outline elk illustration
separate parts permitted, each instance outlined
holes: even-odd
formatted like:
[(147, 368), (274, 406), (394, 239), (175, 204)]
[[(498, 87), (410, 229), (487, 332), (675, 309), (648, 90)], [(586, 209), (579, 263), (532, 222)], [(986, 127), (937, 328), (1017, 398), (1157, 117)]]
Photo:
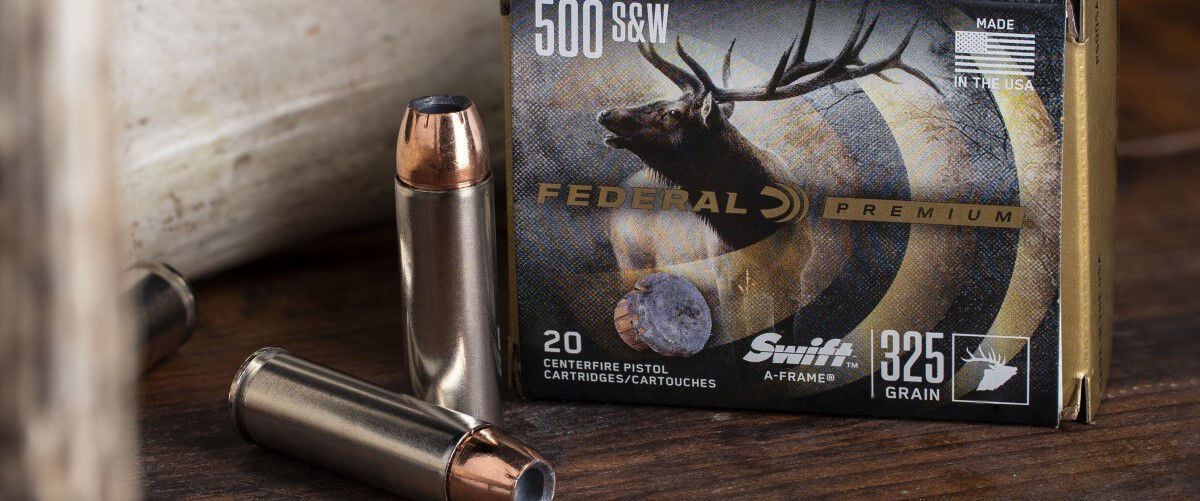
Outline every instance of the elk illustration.
[(961, 359), (964, 363), (979, 362), (983, 362), (988, 364), (988, 368), (984, 370), (984, 374), (977, 388), (977, 391), (990, 391), (998, 389), (1008, 381), (1017, 373), (1018, 368), (1006, 365), (1004, 360), (992, 350), (985, 356), (981, 347), (978, 355), (968, 351), (968, 356)]
[(707, 70), (688, 53), (677, 36), (675, 50), (690, 72), (666, 60), (648, 43), (638, 43), (640, 55), (681, 90), (679, 97), (636, 106), (611, 108), (600, 112), (595, 119), (607, 132), (604, 143), (613, 149), (628, 150), (647, 166), (626, 181), (626, 185), (663, 185), (684, 190), (693, 205), (705, 192), (717, 195), (719, 207), (726, 207), (732, 196), (748, 214), (673, 211), (654, 213), (632, 210), (618, 211), (612, 218), (611, 236), (615, 258), (631, 285), (644, 270), (667, 267), (695, 282), (712, 307), (721, 343), (766, 327), (810, 301), (816, 294), (815, 277), (827, 275), (813, 257), (814, 238), (809, 224), (784, 223), (757, 215), (780, 204), (776, 199), (764, 195), (764, 188), (788, 183), (787, 165), (777, 155), (754, 144), (730, 122), (737, 102), (787, 101), (842, 82), (874, 75), (894, 84), (883, 72), (894, 69), (908, 73), (936, 90), (936, 85), (925, 74), (904, 62), (903, 56), (916, 30), (915, 24), (886, 58), (866, 63), (862, 55), (876, 29), (878, 14), (868, 22), (868, 4), (864, 4), (844, 45), (832, 58), (808, 60), (817, 0), (810, 0), (802, 31), (784, 51), (768, 80), (759, 87), (729, 88), (735, 39), (725, 52), (719, 87)]
[[(838, 54), (830, 59), (808, 61), (807, 56), (813, 29), (816, 0), (810, 0), (803, 30), (783, 54), (768, 81), (760, 87), (732, 89), (716, 85), (708, 72), (684, 49), (680, 39), (676, 38), (676, 52), (691, 71), (686, 71), (662, 58), (650, 44), (641, 41), (637, 46), (643, 57), (683, 91), (676, 100), (661, 100), (635, 107), (606, 109), (598, 114), (596, 121), (609, 132), (604, 141), (609, 147), (627, 150), (639, 157), (653, 172), (687, 192), (692, 203), (704, 192), (714, 192), (723, 208), (733, 195), (754, 215), (779, 203), (762, 195), (763, 188), (784, 183), (782, 162), (773, 154), (753, 144), (729, 122), (737, 102), (788, 100), (842, 82), (873, 75), (888, 79), (881, 73), (894, 68), (909, 73), (936, 89), (936, 85), (923, 73), (904, 62), (903, 56), (916, 29), (915, 24), (889, 57), (869, 63), (864, 61), (861, 54), (871, 38), (879, 18), (878, 14), (867, 24), (867, 4), (863, 6), (850, 36)], [(760, 241), (778, 230), (781, 223), (765, 218), (719, 213), (700, 213), (702, 217), (731, 250), (740, 249)], [(728, 86), (735, 40), (725, 54), (722, 73), (724, 86)]]

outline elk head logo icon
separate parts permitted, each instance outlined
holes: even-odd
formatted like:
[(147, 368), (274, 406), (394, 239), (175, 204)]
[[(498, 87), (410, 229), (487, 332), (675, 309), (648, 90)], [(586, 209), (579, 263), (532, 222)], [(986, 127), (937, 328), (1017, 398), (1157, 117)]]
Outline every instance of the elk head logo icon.
[(981, 347), (977, 355), (968, 351), (968, 357), (961, 359), (964, 363), (980, 362), (987, 363), (988, 367), (985, 369), (984, 374), (976, 390), (979, 391), (990, 391), (998, 389), (1006, 383), (1017, 373), (1018, 368), (1006, 365), (1004, 359), (989, 349), (988, 353), (985, 357)]

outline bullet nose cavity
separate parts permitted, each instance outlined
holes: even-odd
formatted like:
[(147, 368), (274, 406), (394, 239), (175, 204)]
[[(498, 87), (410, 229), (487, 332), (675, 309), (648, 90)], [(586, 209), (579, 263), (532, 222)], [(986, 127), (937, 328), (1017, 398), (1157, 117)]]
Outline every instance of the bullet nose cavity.
[(472, 106), (472, 101), (468, 98), (463, 96), (449, 95), (430, 95), (432, 96), (421, 97), (410, 102), (409, 107), (418, 112), (429, 115), (448, 114), (462, 112)]
[(550, 501), (554, 498), (555, 478), (554, 472), (544, 463), (537, 462), (520, 474), (515, 485), (513, 496), (513, 501)]

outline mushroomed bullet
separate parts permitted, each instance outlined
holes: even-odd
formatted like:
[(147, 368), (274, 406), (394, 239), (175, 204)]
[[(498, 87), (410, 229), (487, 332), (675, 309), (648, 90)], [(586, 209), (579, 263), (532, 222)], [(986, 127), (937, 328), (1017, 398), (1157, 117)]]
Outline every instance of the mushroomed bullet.
[(619, 335), (626, 344), (639, 351), (649, 349), (666, 356), (691, 356), (704, 348), (712, 332), (712, 322), (710, 308), (697, 288), (687, 280), (674, 275), (660, 273), (641, 278), (634, 287), (617, 305), (614, 312), (614, 322)]

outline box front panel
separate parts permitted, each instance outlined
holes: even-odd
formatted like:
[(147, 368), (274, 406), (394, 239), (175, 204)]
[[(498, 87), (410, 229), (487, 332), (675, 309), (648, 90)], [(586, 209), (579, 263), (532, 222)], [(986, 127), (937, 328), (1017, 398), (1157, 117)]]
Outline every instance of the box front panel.
[(514, 0), (511, 5), (512, 81), (512, 228), (523, 391), (536, 397), (786, 410), (847, 414), (1054, 424), (1059, 413), (1058, 324), (1064, 5), (1060, 2), (924, 2), (760, 1), (686, 1)]

